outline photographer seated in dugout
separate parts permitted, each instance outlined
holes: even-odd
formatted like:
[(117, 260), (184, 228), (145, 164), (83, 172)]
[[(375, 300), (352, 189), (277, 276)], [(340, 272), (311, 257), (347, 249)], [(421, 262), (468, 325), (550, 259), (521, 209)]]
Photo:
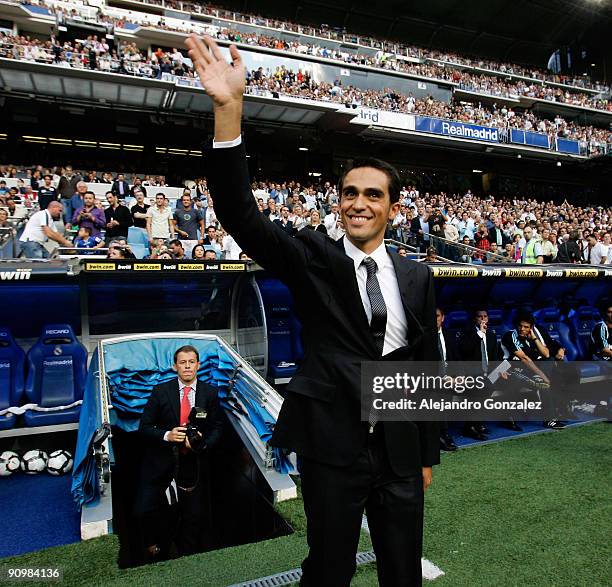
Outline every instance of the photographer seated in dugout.
[[(512, 369), (511, 374), (517, 372), (527, 379), (543, 382), (552, 387), (548, 393), (558, 393), (560, 381), (552, 381), (555, 365), (554, 361), (563, 361), (565, 356), (565, 349), (557, 342), (552, 339), (545, 330), (540, 330), (536, 327), (533, 315), (527, 312), (518, 312), (514, 321), (515, 328), (505, 333), (502, 338), (501, 344), (505, 359), (518, 361), (522, 362), (521, 369)], [(546, 427), (554, 429), (561, 429), (565, 427), (564, 423), (556, 419), (544, 421)]]
[(216, 389), (196, 377), (200, 366), (198, 350), (187, 344), (175, 351), (173, 368), (177, 373), (177, 378), (158, 385), (153, 389), (143, 413), (139, 428), (146, 445), (136, 502), (135, 513), (141, 519), (146, 559), (151, 562), (168, 558), (174, 554), (187, 555), (203, 550), (207, 537), (206, 529), (210, 522), (206, 515), (205, 501), (209, 479), (208, 468), (208, 452), (220, 438), (223, 420)]

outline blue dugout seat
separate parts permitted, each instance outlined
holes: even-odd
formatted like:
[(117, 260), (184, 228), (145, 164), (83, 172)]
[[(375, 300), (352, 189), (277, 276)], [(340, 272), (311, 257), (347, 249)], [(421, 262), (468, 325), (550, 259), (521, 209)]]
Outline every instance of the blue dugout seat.
[(591, 306), (581, 306), (574, 310), (570, 311), (568, 315), (568, 321), (573, 341), (578, 349), (581, 360), (591, 360), (592, 356), (592, 345), (591, 334), (595, 324), (602, 319), (597, 309)]
[(300, 333), (301, 327), (293, 315), (292, 308), (292, 300), (288, 289), (281, 283), (274, 279), (263, 279), (258, 281), (266, 316), (268, 341), (268, 377), (273, 381), (278, 382), (292, 377), (297, 369), (297, 362), (302, 356)]
[(555, 308), (544, 308), (535, 312), (534, 316), (536, 320), (536, 324), (539, 329), (546, 331), (551, 338), (560, 344), (565, 348), (565, 355), (567, 360), (574, 361), (578, 359), (579, 355), (578, 350), (571, 339), (569, 327), (562, 319), (559, 309)]
[(459, 341), (462, 334), (468, 328), (471, 323), (471, 318), (468, 312), (464, 310), (455, 310), (446, 314), (444, 319), (443, 328), (446, 332), (447, 340), (453, 345), (454, 349), (458, 349)]
[[(71, 327), (65, 324), (52, 324), (44, 327), (41, 336), (28, 353), (27, 358), (28, 372), (25, 391), (28, 402), (37, 404), (42, 408), (51, 408), (69, 405), (83, 398), (86, 376), (87, 352), (85, 348), (77, 339)], [(49, 412), (29, 410), (23, 415), (26, 426), (43, 426), (78, 422), (80, 411), (80, 405), (65, 409)]]
[(498, 344), (500, 343), (503, 335), (507, 330), (506, 326), (504, 322), (504, 314), (503, 310), (499, 309), (489, 309), (488, 312), (489, 320), (488, 325), (488, 329), (496, 336)]
[[(0, 327), (0, 411), (4, 410), (10, 407), (17, 407), (21, 402), (24, 389), (25, 357), (25, 353), (17, 344), (14, 339), (11, 332), (8, 328)], [(0, 431), (11, 428), (15, 425), (16, 416), (10, 413), (0, 417)]]

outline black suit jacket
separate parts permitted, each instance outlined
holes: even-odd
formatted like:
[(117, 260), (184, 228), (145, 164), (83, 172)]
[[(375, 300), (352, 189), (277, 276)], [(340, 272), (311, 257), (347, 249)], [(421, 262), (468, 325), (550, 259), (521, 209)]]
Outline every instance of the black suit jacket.
[[(155, 510), (166, 504), (165, 491), (175, 476), (178, 464), (178, 444), (164, 441), (165, 433), (180, 425), (180, 392), (177, 378), (170, 381), (157, 385), (152, 391), (144, 410), (138, 429), (145, 441), (145, 449), (141, 472), (141, 482), (136, 510), (141, 513)], [(218, 401), (216, 388), (198, 379), (196, 389), (195, 406), (204, 408), (208, 413), (204, 430), (204, 436), (206, 447), (201, 455), (196, 456), (193, 452), (195, 458), (205, 458), (208, 448), (212, 447), (219, 440), (223, 423), (222, 410)]]
[[(476, 362), (480, 363), (482, 359), (481, 339), (477, 332), (476, 327), (472, 325), (467, 330), (462, 333), (459, 343), (459, 352), (460, 358), (464, 361)], [(486, 331), (486, 345), (489, 364), (501, 360), (501, 355), (499, 346), (495, 334), (489, 330)]]
[(497, 236), (498, 231), (501, 235), (501, 245), (502, 247), (510, 241), (503, 231), (499, 228), (494, 226), (488, 230), (488, 235), (487, 239), (488, 239), (490, 243), (497, 242), (498, 234)]
[(121, 196), (120, 188), (120, 184), (123, 184), (123, 199), (130, 195), (130, 190), (128, 182), (115, 180), (112, 185), (111, 190), (116, 196)]
[[(215, 199), (215, 210), (223, 226), (252, 258), (279, 277), (292, 291), (295, 310), (302, 323), (305, 355), (286, 390), (286, 395), (272, 438), (273, 445), (293, 450), (300, 455), (335, 466), (346, 466), (353, 463), (367, 442), (368, 424), (361, 421), (360, 394), (361, 362), (380, 360), (360, 296), (352, 259), (345, 254), (342, 239), (335, 241), (318, 231), (302, 230), (293, 238), (259, 212), (251, 191), (244, 147), (240, 145), (232, 148), (212, 149), (210, 153), (209, 184)], [(436, 360), (435, 325), (435, 306), (432, 276), (428, 267), (391, 253), (408, 325), (408, 344), (394, 353), (396, 360)], [(439, 463), (439, 437), (437, 423), (383, 422), (386, 444), (391, 466), (398, 476), (419, 473), (421, 467)]]
[(275, 225), (276, 224), (284, 231), (291, 236), (295, 235), (296, 230), (293, 226), (293, 222), (290, 220), (287, 221), (286, 225), (283, 225), (282, 221), (279, 219), (274, 220)]

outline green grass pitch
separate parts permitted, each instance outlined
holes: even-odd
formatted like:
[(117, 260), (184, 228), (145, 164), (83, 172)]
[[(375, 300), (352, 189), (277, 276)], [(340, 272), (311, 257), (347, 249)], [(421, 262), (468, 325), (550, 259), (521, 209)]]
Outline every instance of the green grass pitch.
[[(555, 587), (602, 586), (612, 584), (610, 522), (612, 518), (612, 458), (610, 449), (612, 428), (605, 422), (463, 450), (443, 456), (442, 465), (434, 470), (434, 482), (426, 497), (425, 543), (424, 556), (440, 567), (446, 574), (430, 584), (437, 587), (510, 587), (514, 586)], [(304, 515), (300, 499), (279, 504), (279, 510), (297, 530), (293, 535), (255, 544), (249, 544), (131, 570), (119, 570), (116, 566), (117, 539), (112, 536), (29, 554), (0, 561), (0, 568), (10, 566), (63, 567), (65, 585), (99, 585), (152, 586), (172, 584), (220, 587), (298, 567), (306, 551)], [(363, 587), (377, 585), (374, 564), (358, 568), (353, 585)], [(370, 549), (369, 538), (363, 534), (360, 550)]]

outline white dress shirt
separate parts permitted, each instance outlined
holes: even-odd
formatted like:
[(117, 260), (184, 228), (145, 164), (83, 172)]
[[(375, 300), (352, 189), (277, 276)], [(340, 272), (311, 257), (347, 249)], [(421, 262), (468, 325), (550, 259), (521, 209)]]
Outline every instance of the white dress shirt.
[(441, 360), (445, 362), (446, 360), (446, 346), (442, 328), (441, 328), (439, 329), (438, 330), (438, 336), (440, 343), (442, 351), (442, 355)]
[(377, 267), (376, 274), (387, 310), (387, 316), (386, 329), (383, 350), (383, 356), (407, 344), (407, 323), (399, 289), (399, 286), (392, 261), (386, 249), (384, 242), (374, 251), (369, 255), (365, 254), (346, 238), (343, 240), (345, 252), (354, 262), (355, 269), (359, 291), (369, 323), (372, 317), (371, 306), (366, 290), (367, 272), (366, 268), (362, 263), (363, 259), (367, 256), (375, 260)]
[[(197, 383), (197, 378), (189, 385), (191, 388), (187, 395), (190, 406), (190, 408), (193, 408), (195, 404), (196, 391)], [(178, 381), (179, 385), (179, 413), (180, 411), (180, 405), (182, 401), (183, 397), (183, 392), (184, 388), (188, 386), (188, 384), (183, 382), (179, 377)], [(163, 438), (165, 441), (169, 442), (168, 437), (170, 431), (166, 431)]]

